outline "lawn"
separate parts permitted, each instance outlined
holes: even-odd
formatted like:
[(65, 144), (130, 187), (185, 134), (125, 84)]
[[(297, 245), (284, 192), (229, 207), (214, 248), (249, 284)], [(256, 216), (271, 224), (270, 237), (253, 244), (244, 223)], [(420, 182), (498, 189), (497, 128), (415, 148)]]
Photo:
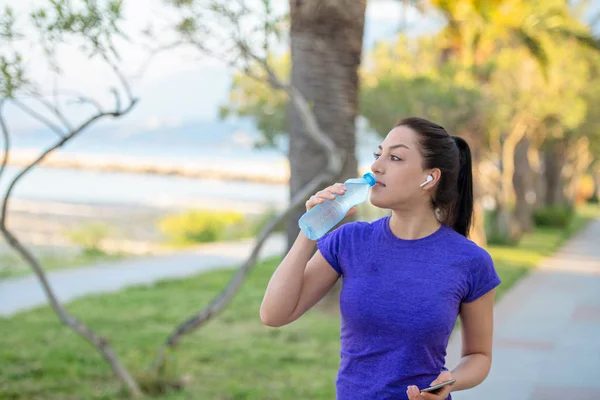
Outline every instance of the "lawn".
[[(208, 399), (212, 400), (239, 399), (331, 399), (335, 397), (334, 381), (339, 361), (339, 320), (335, 315), (318, 307), (310, 311), (298, 321), (282, 329), (267, 328), (260, 323), (258, 311), (266, 284), (279, 260), (273, 259), (263, 262), (255, 269), (229, 308), (204, 328), (184, 340), (171, 365), (175, 373), (188, 374), (192, 379), (184, 391), (165, 394), (160, 399)], [(107, 367), (89, 345), (58, 323), (54, 314), (44, 307), (0, 321), (0, 399), (120, 399), (119, 386)], [(228, 281), (232, 271), (218, 271), (183, 280), (162, 282), (151, 287), (136, 287), (114, 294), (91, 296), (69, 304), (69, 311), (82, 318), (93, 328), (110, 339), (117, 352), (132, 371), (141, 373), (154, 356), (157, 347), (176, 323), (209, 301)], [(539, 229), (527, 236), (519, 246), (512, 248), (495, 246), (490, 248), (503, 282), (499, 291), (503, 292), (565, 240), (565, 232), (554, 229)], [(569, 232), (575, 232), (594, 211), (590, 208), (579, 214)]]

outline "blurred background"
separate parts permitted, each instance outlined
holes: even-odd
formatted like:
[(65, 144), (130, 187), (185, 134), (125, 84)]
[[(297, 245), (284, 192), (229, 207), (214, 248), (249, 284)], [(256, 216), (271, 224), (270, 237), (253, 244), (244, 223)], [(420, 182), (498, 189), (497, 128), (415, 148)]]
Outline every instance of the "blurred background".
[[(5, 239), (0, 247), (0, 399), (118, 398), (127, 395), (102, 359), (56, 319), (32, 273), (31, 262), (18, 247), (25, 247), (49, 276), (61, 301), (96, 294), (69, 304), (68, 308), (112, 341), (144, 393), (171, 398), (237, 399), (332, 398), (338, 358), (339, 320), (335, 301), (329, 299), (285, 331), (262, 327), (257, 312), (269, 276), (298, 233), (297, 224), (305, 199), (276, 227), (255, 269), (224, 314), (184, 341), (166, 378), (149, 377), (141, 372), (176, 323), (206, 304), (225, 287), (233, 271), (248, 255), (259, 233), (324, 169), (331, 154), (312, 139), (306, 118), (312, 118), (344, 159), (340, 172), (320, 183), (319, 188), (368, 172), (376, 147), (400, 118), (419, 115), (468, 140), (474, 156), (476, 219), (472, 239), (490, 251), (503, 281), (498, 298), (574, 235), (581, 232), (600, 216), (600, 115), (600, 1), (590, 0), (403, 1), (399, 0), (246, 1), (160, 0), (86, 1), (3, 0), (0, 39), (0, 109), (3, 132), (3, 164), (0, 183), (3, 198), (2, 229)], [(297, 89), (309, 106), (308, 116), (297, 107), (281, 86)], [(364, 203), (355, 218), (369, 221), (388, 213)], [(143, 289), (135, 285), (187, 276)], [(197, 276), (201, 268), (220, 270)]]

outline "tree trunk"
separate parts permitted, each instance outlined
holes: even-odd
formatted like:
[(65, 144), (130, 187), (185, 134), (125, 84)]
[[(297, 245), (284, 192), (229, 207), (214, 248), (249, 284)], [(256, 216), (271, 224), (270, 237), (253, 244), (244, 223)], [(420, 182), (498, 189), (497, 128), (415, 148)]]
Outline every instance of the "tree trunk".
[(526, 132), (527, 126), (523, 120), (519, 119), (512, 130), (502, 144), (502, 154), (501, 187), (495, 224), (499, 236), (511, 243), (517, 242), (521, 235), (522, 231), (514, 217), (514, 210), (516, 197), (513, 182), (515, 167), (515, 154), (517, 145), (522, 139)]
[(515, 165), (513, 183), (516, 197), (514, 215), (517, 222), (521, 229), (525, 232), (530, 231), (533, 225), (533, 215), (537, 194), (535, 188), (537, 180), (535, 166), (531, 166), (529, 154), (531, 152), (529, 138), (525, 138), (520, 141), (515, 150)]
[[(291, 84), (299, 90), (312, 106), (321, 130), (330, 137), (345, 154), (344, 165), (341, 175), (334, 180), (340, 182), (352, 177), (356, 177), (358, 168), (355, 152), (355, 122), (358, 112), (358, 95), (359, 83), (358, 70), (361, 60), (366, 0), (334, 0), (314, 1), (290, 0), (291, 28), (290, 32), (292, 64), (291, 77)], [(326, 166), (326, 156), (318, 145), (307, 135), (305, 127), (295, 107), (289, 106), (289, 120), (290, 199)], [(298, 220), (305, 211), (302, 206), (292, 213), (287, 222), (288, 249), (290, 248), (299, 233)]]
[(477, 121), (470, 126), (461, 131), (460, 136), (464, 138), (468, 143), (471, 151), (473, 180), (473, 193), (474, 197), (473, 214), (473, 219), (472, 228), (470, 234), (470, 239), (480, 246), (483, 247), (487, 246), (487, 239), (485, 229), (485, 214), (482, 202), (483, 191), (482, 179), (486, 179), (479, 173), (482, 156), (482, 150), (484, 147), (482, 130), (484, 129)]
[(562, 175), (564, 179), (563, 190), (568, 205), (575, 205), (580, 204), (583, 200), (580, 196), (580, 187), (582, 178), (585, 173), (593, 162), (593, 156), (589, 150), (590, 143), (588, 137), (583, 136), (579, 138), (569, 147), (567, 164), (565, 169), (566, 173)]
[(567, 200), (564, 194), (563, 185), (562, 172), (566, 162), (566, 158), (567, 154), (566, 150), (567, 146), (565, 140), (553, 139), (547, 145), (544, 152), (544, 163), (545, 167), (544, 172), (544, 176), (546, 184), (546, 191), (544, 204), (547, 206), (561, 206), (567, 204)]
[(594, 184), (594, 190), (593, 195), (596, 199), (600, 199), (600, 161), (596, 161), (595, 165), (592, 169), (592, 177)]

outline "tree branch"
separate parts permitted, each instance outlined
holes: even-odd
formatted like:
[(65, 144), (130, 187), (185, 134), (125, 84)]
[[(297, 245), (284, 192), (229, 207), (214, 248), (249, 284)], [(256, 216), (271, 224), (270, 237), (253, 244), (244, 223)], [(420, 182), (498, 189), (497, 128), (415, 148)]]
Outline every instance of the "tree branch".
[[(109, 113), (99, 113), (91, 117), (74, 130), (46, 150), (15, 177), (10, 184), (4, 196), (0, 218), (0, 230), (6, 239), (8, 244), (30, 265), (39, 281), (51, 307), (58, 316), (61, 322), (68, 326), (87, 340), (98, 349), (109, 364), (113, 371), (126, 386), (134, 397), (139, 397), (141, 393), (134, 379), (123, 366), (105, 338), (98, 336), (82, 322), (70, 315), (59, 302), (47, 278), (38, 261), (33, 255), (16, 237), (7, 227), (6, 220), (8, 206), (11, 194), (17, 184), (30, 170), (43, 161), (46, 156), (69, 141), (96, 121), (107, 116), (119, 117), (130, 111), (136, 103), (135, 99), (123, 110), (118, 109)], [(0, 110), (0, 123), (5, 141), (5, 154), (3, 162), (3, 169), (8, 157), (8, 140), (10, 136)]]
[(159, 350), (154, 366), (159, 373), (164, 372), (167, 352), (176, 348), (183, 336), (194, 331), (204, 325), (226, 308), (229, 303), (231, 302), (249, 273), (256, 265), (257, 257), (266, 241), (280, 223), (284, 220), (325, 182), (333, 178), (336, 171), (326, 170), (311, 180), (291, 201), (289, 206), (279, 215), (270, 221), (265, 228), (261, 231), (250, 255), (241, 267), (230, 280), (228, 284), (219, 295), (215, 297), (207, 307), (188, 318), (177, 326), (167, 338)]
[(9, 198), (17, 183), (33, 168), (40, 163), (51, 153), (55, 150), (63, 146), (67, 142), (98, 120), (106, 116), (119, 117), (129, 112), (133, 108), (137, 101), (135, 98), (124, 110), (114, 109), (116, 111), (99, 113), (90, 118), (74, 130), (65, 136), (59, 141), (47, 149), (35, 160), (20, 172), (13, 180), (9, 186), (5, 194), (0, 217), (1, 220), (5, 222), (7, 206)]
[(6, 166), (8, 162), (9, 156), (10, 144), (8, 128), (4, 119), (3, 110), (5, 99), (0, 101), (0, 129), (2, 129), (2, 133), (4, 141), (4, 153), (1, 166), (0, 167), (0, 182)]
[(59, 108), (58, 105), (53, 104), (45, 99), (39, 93), (31, 91), (36, 99), (57, 116), (61, 121), (67, 130), (67, 131), (71, 131), (74, 129), (70, 123)]
[[(213, 299), (208, 306), (181, 322), (168, 336), (163, 344), (159, 349), (153, 367), (158, 373), (164, 373), (167, 353), (175, 349), (183, 336), (192, 332), (204, 325), (226, 308), (240, 288), (250, 271), (255, 267), (258, 255), (267, 239), (273, 232), (278, 224), (284, 220), (293, 212), (325, 182), (330, 181), (340, 174), (344, 161), (343, 154), (337, 150), (334, 142), (326, 135), (322, 131), (313, 112), (304, 96), (294, 87), (283, 83), (269, 66), (266, 60), (259, 57), (251, 51), (247, 45), (239, 37), (236, 41), (237, 47), (245, 58), (255, 61), (264, 71), (268, 83), (275, 89), (282, 89), (287, 93), (293, 106), (297, 109), (308, 133), (323, 149), (328, 157), (327, 167), (290, 200), (288, 207), (279, 215), (270, 221), (261, 231), (249, 256), (240, 268), (236, 272), (222, 292)], [(215, 55), (210, 51), (199, 42), (189, 37), (191, 43), (204, 54)], [(260, 79), (255, 74), (251, 76), (256, 79)], [(245, 72), (249, 72), (249, 68), (245, 68)], [(230, 65), (235, 64), (230, 61)]]
[[(100, 51), (100, 55), (111, 68), (117, 76), (125, 91), (130, 102), (135, 102), (132, 94), (131, 88), (128, 82), (121, 71), (113, 61), (109, 59), (109, 58), (104, 51)], [(116, 109), (121, 109), (118, 105)]]
[(65, 139), (65, 133), (57, 126), (51, 121), (39, 113), (30, 108), (20, 101), (16, 99), (13, 99), (13, 103), (22, 110), (28, 114), (35, 119), (36, 119), (44, 124), (53, 131), (61, 138)]

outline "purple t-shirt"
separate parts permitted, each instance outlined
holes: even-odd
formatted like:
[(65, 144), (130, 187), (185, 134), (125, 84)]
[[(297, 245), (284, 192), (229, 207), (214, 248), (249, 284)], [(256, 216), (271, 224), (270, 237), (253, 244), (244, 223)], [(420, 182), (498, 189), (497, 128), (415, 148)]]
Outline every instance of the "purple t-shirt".
[(326, 260), (343, 278), (340, 300), (341, 318), (341, 361), (336, 382), (337, 398), (341, 400), (396, 400), (407, 399), (406, 390), (409, 385), (416, 385), (420, 388), (427, 387), (445, 368), (446, 347), (458, 316), (461, 303), (473, 301), (491, 290), (501, 283), (489, 253), (449, 227), (443, 225), (431, 235), (415, 240), (402, 240), (391, 232), (388, 216), (372, 222), (354, 222), (345, 224), (318, 239), (318, 248)]

